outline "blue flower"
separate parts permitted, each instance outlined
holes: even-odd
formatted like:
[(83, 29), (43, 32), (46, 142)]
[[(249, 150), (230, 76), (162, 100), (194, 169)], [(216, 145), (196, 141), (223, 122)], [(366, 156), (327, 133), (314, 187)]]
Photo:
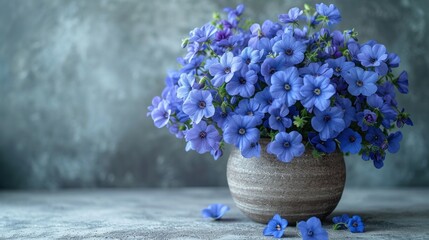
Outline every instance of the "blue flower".
[(377, 114), (367, 109), (366, 109), (362, 112), (357, 113), (356, 117), (358, 121), (358, 125), (361, 127), (362, 131), (367, 131), (369, 126), (373, 126), (376, 124), (377, 118)]
[(255, 49), (259, 47), (260, 41), (261, 39), (265, 37), (267, 38), (271, 38), (275, 36), (277, 32), (277, 31), (281, 29), (281, 25), (279, 24), (274, 23), (271, 20), (267, 20), (262, 24), (262, 28), (259, 24), (256, 23), (250, 26), (251, 36), (247, 45)]
[(220, 148), (216, 150), (212, 149), (214, 150), (211, 150), (210, 154), (213, 156), (214, 160), (218, 160), (219, 158), (223, 156), (223, 152)]
[(400, 142), (402, 139), (402, 133), (399, 131), (396, 132), (391, 134), (387, 137), (388, 147), (388, 151), (391, 153), (395, 153), (399, 151), (400, 147)]
[(212, 118), (216, 122), (219, 127), (223, 129), (227, 123), (227, 120), (228, 118), (231, 114), (231, 109), (227, 107), (226, 107), (223, 111), (221, 107), (216, 107), (215, 109), (215, 113)]
[(377, 91), (377, 87), (375, 83), (376, 83), (378, 79), (378, 75), (374, 72), (370, 71), (364, 71), (362, 68), (356, 67), (349, 70), (348, 73), (343, 76), (346, 81), (349, 85), (348, 90), (351, 94), (355, 96), (359, 96), (361, 94), (365, 96), (369, 96), (373, 94)]
[(355, 64), (352, 62), (346, 61), (346, 58), (343, 56), (336, 59), (327, 59), (326, 62), (328, 63), (329, 67), (333, 69), (333, 74), (336, 76), (341, 76), (345, 75), (348, 71), (354, 67), (355, 67)]
[(235, 72), (239, 71), (241, 69), (242, 65), (241, 57), (234, 57), (233, 53), (229, 52), (227, 52), (221, 56), (220, 61), (219, 63), (212, 64), (209, 69), (210, 74), (215, 77), (212, 80), (212, 84), (216, 87), (222, 86), (221, 85), (225, 82), (229, 82), (233, 77)]
[(158, 105), (162, 102), (162, 98), (158, 96), (157, 96), (153, 98), (150, 106), (147, 107), (148, 112), (147, 113), (147, 117), (151, 116), (151, 112), (158, 107)]
[(216, 128), (212, 125), (207, 125), (205, 121), (202, 121), (198, 124), (194, 124), (190, 130), (186, 131), (185, 138), (187, 142), (187, 146), (186, 149), (189, 150), (191, 149), (196, 151), (201, 154), (214, 150), (218, 150), (220, 145), (221, 137), (218, 132)]
[(202, 119), (204, 117), (208, 118), (213, 116), (215, 112), (215, 109), (212, 102), (213, 98), (210, 92), (206, 90), (192, 90), (183, 105), (183, 112), (190, 116), (191, 120), (195, 123), (198, 124)]
[(376, 146), (381, 147), (384, 142), (386, 139), (386, 137), (380, 128), (372, 127), (370, 127), (367, 132), (365, 136), (365, 140)]
[(202, 43), (207, 41), (213, 38), (217, 30), (215, 26), (214, 26), (210, 23), (208, 23), (206, 24), (200, 28), (196, 28), (192, 31), (190, 32), (190, 36), (189, 41), (193, 42), (197, 42)]
[(193, 86), (195, 82), (195, 78), (193, 73), (185, 74), (187, 73), (182, 73), (178, 82), (179, 87), (177, 90), (177, 97), (185, 100), (188, 97), (189, 93), (193, 88)]
[[(153, 120), (155, 125), (157, 128), (161, 128), (167, 125), (170, 119), (171, 111), (171, 107), (170, 109), (168, 101), (164, 100), (162, 100), (158, 105), (158, 106), (151, 111), (151, 116)], [(158, 100), (157, 98), (156, 101)]]
[(240, 95), (241, 97), (245, 97), (247, 98), (252, 97), (255, 91), (255, 85), (258, 79), (258, 77), (256, 73), (252, 70), (249, 70), (251, 71), (247, 71), (243, 76), (241, 73), (236, 74), (226, 86), (226, 91), (231, 95)]
[(386, 49), (384, 45), (378, 44), (374, 44), (373, 46), (367, 45), (362, 46), (360, 50), (360, 52), (357, 56), (362, 65), (366, 67), (376, 67), (381, 65), (383, 61), (387, 59), (388, 55), (386, 53)]
[(276, 130), (280, 131), (284, 131), (292, 125), (292, 123), (291, 119), (287, 117), (289, 113), (289, 109), (288, 108), (285, 104), (281, 104), (281, 103), (277, 101), (270, 107), (269, 111), (270, 115), (269, 120), (269, 124), (270, 128)]
[(261, 66), (261, 73), (263, 77), (264, 75), (265, 82), (269, 85), (271, 85), (271, 76), (278, 71), (285, 69), (285, 61), (283, 57), (277, 57), (275, 58), (267, 57), (264, 61)]
[(258, 124), (258, 119), (254, 118), (255, 117), (247, 116), (235, 115), (230, 117), (230, 121), (228, 123), (224, 132), (224, 138), (225, 142), (234, 145), (242, 150), (249, 146), (253, 143), (258, 142), (260, 136), (260, 132), (256, 127)]
[(313, 145), (316, 150), (325, 153), (333, 153), (336, 149), (336, 144), (333, 139), (328, 139), (324, 141), (320, 139), (320, 135), (313, 132), (310, 132), (308, 135), (310, 143)]
[(336, 107), (332, 107), (325, 110), (326, 111), (321, 111), (317, 109), (315, 111), (315, 116), (311, 120), (311, 124), (314, 130), (318, 131), (321, 140), (325, 140), (336, 137), (340, 132), (344, 130), (345, 127), (345, 123), (343, 118), (344, 114), (341, 108)]
[(254, 98), (250, 99), (244, 99), (239, 102), (238, 106), (235, 110), (234, 112), (240, 115), (247, 116), (251, 116), (257, 119), (257, 121), (256, 121), (258, 125), (261, 123), (264, 116), (264, 113), (260, 112), (259, 109), (259, 105)]
[(250, 158), (254, 157), (259, 158), (260, 156), (261, 146), (260, 148), (259, 142), (255, 141), (256, 142), (246, 142), (246, 144), (241, 151), (242, 156), (246, 158)]
[(340, 141), (340, 145), (341, 149), (344, 153), (348, 152), (352, 154), (358, 154), (362, 147), (361, 143), (362, 141), (362, 137), (356, 132), (349, 128), (347, 128), (337, 137), (338, 141)]
[(345, 125), (346, 128), (350, 126), (351, 122), (356, 120), (356, 109), (353, 107), (351, 102), (350, 99), (341, 97), (337, 97), (336, 100), (336, 106), (343, 108)]
[(304, 80), (304, 84), (300, 92), (302, 96), (302, 100), (301, 101), (304, 106), (309, 109), (314, 106), (321, 111), (323, 111), (329, 107), (330, 103), (330, 99), (335, 93), (335, 89), (328, 78), (322, 76), (314, 77), (309, 75), (305, 75)]
[(274, 101), (274, 99), (271, 94), (269, 88), (265, 88), (263, 91), (256, 93), (254, 98), (256, 103), (259, 104), (259, 111), (261, 111), (263, 113), (267, 113), (270, 107)]
[(268, 223), (263, 232), (264, 236), (273, 236), (276, 238), (281, 238), (283, 235), (285, 231), (288, 224), (288, 222), (286, 219), (282, 219), (279, 214), (276, 214)]
[(340, 216), (336, 216), (332, 218), (332, 220), (334, 224), (343, 223), (347, 224), (347, 223), (350, 218), (348, 214), (344, 214)]
[(408, 73), (405, 71), (403, 71), (399, 76), (397, 81), (396, 84), (397, 87), (399, 92), (403, 94), (407, 94), (408, 92)]
[(367, 98), (367, 101), (368, 105), (372, 107), (377, 113), (377, 111), (381, 112), (383, 116), (382, 123), (386, 128), (390, 128), (391, 122), (392, 121), (397, 117), (398, 113), (392, 108), (390, 104), (384, 103), (384, 102), (383, 98), (382, 98), (376, 94), (373, 94)]
[(298, 70), (301, 75), (312, 75), (313, 77), (322, 76), (326, 77), (327, 78), (331, 78), (333, 74), (333, 69), (328, 66), (328, 64), (324, 64), (322, 65), (318, 63), (311, 63), (306, 67), (304, 67)]
[(211, 204), (206, 208), (202, 210), (202, 216), (206, 218), (212, 218), (216, 220), (217, 220), (221, 219), (224, 214), (231, 209), (226, 205), (222, 204)]
[(303, 240), (328, 240), (328, 233), (322, 226), (320, 219), (316, 217), (312, 217), (305, 221), (301, 221), (297, 224), (297, 228), (298, 228), (301, 234)]
[(328, 25), (332, 25), (340, 22), (341, 20), (341, 16), (339, 10), (332, 4), (329, 5), (329, 7), (323, 3), (319, 3), (321, 4), (316, 4), (316, 10), (319, 15), (322, 16), (322, 21), (327, 23)]
[(299, 101), (301, 97), (300, 94), (300, 90), (303, 84), (302, 80), (303, 79), (299, 77), (297, 69), (294, 67), (289, 67), (284, 71), (280, 71), (275, 73), (271, 78), (272, 85), (270, 87), (270, 91), (271, 95), (275, 98), (283, 99), (287, 106), (291, 106), (295, 104), (298, 99)]
[(350, 232), (355, 233), (363, 233), (365, 231), (365, 227), (363, 222), (360, 216), (354, 215), (356, 216), (354, 216), (348, 220), (347, 224), (350, 231)]
[(280, 14), (278, 18), (280, 22), (290, 24), (290, 23), (294, 24), (297, 23), (297, 22), (302, 14), (303, 14), (303, 10), (298, 9), (300, 8), (294, 7), (289, 10), (287, 14)]
[(254, 50), (254, 49), (250, 47), (247, 47), (243, 49), (240, 55), (240, 56), (242, 59), (243, 67), (246, 67), (247, 65), (247, 69), (245, 70), (252, 70), (256, 72), (259, 72), (260, 70), (259, 62), (262, 56), (262, 53), (258, 50)]
[(304, 145), (302, 143), (302, 135), (295, 131), (289, 133), (283, 132), (278, 133), (275, 137), (274, 141), (269, 143), (267, 147), (267, 151), (268, 153), (276, 155), (280, 161), (285, 162), (289, 162), (295, 157), (301, 156), (304, 153), (305, 149)]
[(395, 68), (399, 66), (400, 60), (399, 56), (397, 54), (393, 53), (388, 53), (388, 58), (387, 56), (386, 64), (391, 68)]
[(405, 113), (403, 108), (402, 110), (398, 115), (396, 123), (396, 125), (398, 128), (402, 128), (404, 125), (404, 124), (408, 125), (413, 126), (413, 123), (409, 116), (409, 114)]
[(303, 43), (301, 41), (297, 41), (294, 37), (288, 34), (284, 34), (281, 40), (277, 42), (273, 45), (273, 51), (276, 53), (280, 54), (285, 61), (286, 64), (290, 66), (293, 65), (298, 64), (302, 62), (304, 58), (304, 53), (306, 50), (307, 46)]

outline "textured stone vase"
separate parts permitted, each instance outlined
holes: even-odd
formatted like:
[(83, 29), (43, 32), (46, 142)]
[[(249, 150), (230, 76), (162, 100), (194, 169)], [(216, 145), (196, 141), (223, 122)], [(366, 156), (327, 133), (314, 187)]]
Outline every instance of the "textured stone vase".
[(289, 163), (280, 162), (276, 156), (266, 153), (266, 147), (269, 142), (269, 139), (261, 139), (261, 157), (248, 159), (242, 157), (239, 149), (233, 149), (229, 158), (227, 168), (227, 178), (230, 191), (237, 207), (252, 220), (262, 223), (266, 223), (277, 213), (288, 220), (291, 225), (297, 221), (305, 220), (312, 216), (316, 216), (322, 219), (326, 217), (334, 210), (341, 198), (345, 183), (346, 172), (343, 154), (338, 152), (319, 158), (314, 158), (308, 149), (301, 157), (295, 158)]

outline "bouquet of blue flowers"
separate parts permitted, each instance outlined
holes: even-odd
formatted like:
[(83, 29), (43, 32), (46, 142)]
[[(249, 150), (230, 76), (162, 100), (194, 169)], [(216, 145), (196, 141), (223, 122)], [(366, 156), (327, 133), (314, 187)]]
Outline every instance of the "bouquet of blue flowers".
[[(216, 160), (221, 156), (226, 142), (237, 147), (245, 158), (259, 157), (262, 150), (277, 156), (278, 160), (288, 162), (304, 153), (305, 149), (312, 151), (315, 156), (332, 153), (338, 149), (347, 154), (360, 154), (364, 160), (373, 160), (375, 168), (382, 168), (386, 152), (395, 153), (399, 150), (402, 133), (394, 129), (413, 124), (407, 113), (399, 107), (395, 97), (397, 92), (404, 94), (408, 93), (408, 76), (406, 70), (398, 74), (393, 70), (399, 66), (400, 58), (394, 53), (388, 52), (385, 46), (374, 41), (359, 44), (356, 30), (337, 31), (332, 27), (341, 21), (340, 11), (334, 6), (321, 3), (313, 8), (305, 4), (303, 9), (293, 8), (286, 13), (279, 15), (277, 23), (266, 19), (261, 25), (243, 17), (244, 6), (240, 5), (233, 9), (224, 9), (226, 17), (222, 19), (220, 14), (214, 14), (213, 21), (191, 31), (181, 45), (188, 50), (185, 57), (178, 59), (181, 69), (169, 73), (162, 95), (154, 98), (147, 111), (158, 128), (166, 127), (179, 138), (183, 138), (187, 141), (186, 150), (194, 150), (201, 154), (210, 152)], [(264, 150), (259, 143), (260, 138), (269, 138), (270, 142)]]

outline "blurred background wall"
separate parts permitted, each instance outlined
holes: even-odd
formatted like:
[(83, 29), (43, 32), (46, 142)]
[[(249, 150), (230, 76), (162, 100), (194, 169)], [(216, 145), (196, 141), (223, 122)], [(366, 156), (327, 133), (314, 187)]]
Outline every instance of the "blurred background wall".
[[(146, 116), (146, 109), (153, 97), (162, 91), (166, 70), (176, 68), (175, 58), (185, 53), (180, 46), (181, 41), (193, 28), (211, 20), (211, 14), (228, 6), (235, 6), (239, 1), (182, 0), (144, 1), (134, 0), (114, 1), (94, 0), (90, 1), (42, 0), (0, 0), (0, 188), (45, 188), (50, 189), (74, 187), (141, 187), (226, 186), (226, 156), (215, 162), (208, 156), (185, 151), (183, 142), (168, 134), (167, 129), (157, 130)], [(400, 102), (412, 115), (415, 127), (404, 129), (404, 138), (400, 152), (395, 155), (388, 155), (383, 169), (379, 170), (357, 157), (347, 157), (347, 186), (352, 187), (378, 187), (429, 186), (428, 136), (429, 102), (428, 94), (429, 38), (429, 1), (419, 0), (377, 1), (335, 1), (343, 16), (343, 21), (338, 27), (343, 29), (356, 28), (360, 41), (374, 39), (385, 44), (390, 51), (401, 55), (401, 68), (409, 71), (411, 94), (399, 97)], [(304, 2), (287, 0), (259, 1), (243, 1), (247, 7), (246, 14), (259, 22), (267, 18), (276, 20), (278, 15), (297, 5), (302, 7)]]

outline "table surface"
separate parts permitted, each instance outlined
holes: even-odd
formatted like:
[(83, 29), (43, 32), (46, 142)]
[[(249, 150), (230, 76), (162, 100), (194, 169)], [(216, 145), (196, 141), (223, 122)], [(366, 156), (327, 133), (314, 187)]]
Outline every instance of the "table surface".
[[(266, 239), (261, 235), (264, 225), (250, 221), (235, 207), (228, 190), (224, 188), (185, 188), (183, 189), (113, 189), (91, 190), (69, 190), (50, 192), (30, 191), (0, 192), (0, 239), (6, 239), (131, 239)], [(429, 239), (429, 189), (368, 190), (346, 189), (340, 203), (332, 215), (337, 215), (345, 213), (361, 215), (366, 223), (367, 232), (362, 234), (331, 230), (332, 226), (328, 218), (323, 224), (329, 232), (330, 239)], [(224, 203), (232, 208), (221, 221), (204, 220), (200, 215), (200, 210), (212, 203)], [(288, 227), (284, 236), (288, 239), (299, 239), (296, 228)]]

